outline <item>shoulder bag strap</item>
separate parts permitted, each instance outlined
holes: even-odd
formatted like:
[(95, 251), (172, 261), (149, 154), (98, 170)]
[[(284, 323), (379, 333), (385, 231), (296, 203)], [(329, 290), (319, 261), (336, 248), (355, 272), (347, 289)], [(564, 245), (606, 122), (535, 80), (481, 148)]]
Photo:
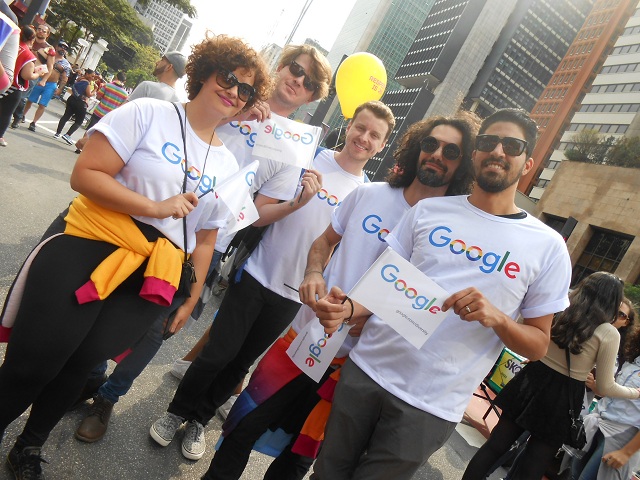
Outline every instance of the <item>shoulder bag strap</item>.
[[(180, 113), (178, 107), (176, 103), (172, 103), (177, 114), (180, 124), (180, 129), (182, 137), (183, 143), (185, 164), (184, 169), (185, 173), (184, 174), (182, 189), (182, 193), (186, 193), (187, 179), (188, 166), (187, 157), (187, 151), (186, 140), (185, 127)], [(184, 247), (185, 263), (187, 260), (187, 232), (186, 215), (183, 218), (183, 229)]]

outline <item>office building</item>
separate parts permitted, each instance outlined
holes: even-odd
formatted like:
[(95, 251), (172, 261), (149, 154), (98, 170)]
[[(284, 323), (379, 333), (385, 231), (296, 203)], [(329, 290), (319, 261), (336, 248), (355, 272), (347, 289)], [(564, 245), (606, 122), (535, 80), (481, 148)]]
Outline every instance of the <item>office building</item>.
[(572, 147), (571, 140), (575, 133), (584, 130), (596, 130), (603, 136), (619, 137), (625, 134), (640, 106), (640, 67), (640, 11), (637, 7), (637, 0), (621, 0), (614, 2), (607, 0), (598, 0), (564, 59), (532, 111), (532, 116), (539, 124), (542, 131), (532, 158), (536, 161), (536, 168), (520, 181), (518, 189), (536, 201), (540, 199), (564, 156), (564, 152)]
[(145, 8), (138, 3), (134, 7), (143, 17), (152, 22), (152, 27), (154, 38), (154, 45), (163, 53), (175, 50), (181, 50), (184, 46), (193, 25), (192, 21), (187, 18), (184, 12), (162, 0), (150, 0)]

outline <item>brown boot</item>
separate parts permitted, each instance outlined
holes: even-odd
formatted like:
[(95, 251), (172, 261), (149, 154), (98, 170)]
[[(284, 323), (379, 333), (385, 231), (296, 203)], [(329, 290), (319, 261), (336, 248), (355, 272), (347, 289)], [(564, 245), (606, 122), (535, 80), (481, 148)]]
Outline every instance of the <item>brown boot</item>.
[(82, 422), (76, 431), (75, 436), (78, 440), (89, 443), (92, 443), (102, 439), (106, 432), (114, 404), (105, 399), (100, 396), (96, 396), (88, 416)]

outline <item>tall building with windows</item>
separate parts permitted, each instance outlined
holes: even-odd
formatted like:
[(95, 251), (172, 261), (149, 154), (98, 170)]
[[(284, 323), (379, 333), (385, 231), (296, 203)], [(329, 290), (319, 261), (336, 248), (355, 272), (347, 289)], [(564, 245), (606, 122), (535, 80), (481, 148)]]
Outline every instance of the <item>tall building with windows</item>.
[(415, 89), (414, 98), (401, 91), (388, 92), (382, 100), (401, 115), (411, 105), (397, 129), (396, 137), (390, 139), (390, 147), (369, 162), (367, 169), (371, 172), (381, 171), (373, 178), (379, 178), (393, 162), (392, 155), (395, 141), (411, 123), (431, 115), (452, 115), (463, 105), (484, 117), (499, 108), (516, 107), (530, 111), (560, 62), (593, 4), (593, 0), (438, 0), (434, 4), (399, 69), (395, 79), (405, 87)]
[(139, 4), (133, 5), (136, 9), (143, 17), (152, 22), (153, 26), (154, 43), (157, 48), (163, 53), (174, 50), (181, 50), (186, 42), (193, 24), (182, 11), (162, 0), (149, 0), (147, 6), (143, 7)]
[(555, 171), (565, 158), (565, 151), (575, 147), (574, 136), (584, 130), (596, 131), (601, 137), (611, 137), (615, 140), (625, 135), (633, 124), (639, 121), (638, 116), (640, 109), (640, 2), (634, 1), (632, 5), (635, 9), (623, 28), (621, 33), (581, 102), (578, 109), (572, 117), (558, 144), (551, 154), (535, 185), (530, 191), (529, 196), (536, 201), (541, 198), (545, 190), (554, 177)]
[[(383, 0), (357, 0), (350, 14), (327, 57), (334, 71), (337, 69), (343, 57), (353, 53), (365, 51), (377, 56), (381, 60), (385, 67), (387, 75), (387, 91), (404, 88), (395, 79), (395, 75), (413, 40), (435, 0), (405, 0), (401, 1)], [(335, 100), (324, 122), (335, 128), (343, 126), (345, 121), (343, 117), (337, 100)]]
[[(535, 202), (539, 199), (544, 187), (550, 179), (553, 168), (557, 165), (557, 161), (550, 159), (553, 149), (557, 147), (562, 135), (569, 125), (572, 115), (580, 108), (581, 102), (607, 57), (611, 52), (614, 44), (624, 28), (635, 7), (636, 0), (597, 0), (562, 61), (531, 112), (532, 118), (537, 122), (539, 129), (539, 137), (533, 155), (535, 166), (530, 173), (520, 179), (518, 189), (525, 194), (531, 194)], [(619, 47), (620, 52), (632, 50), (624, 47)], [(545, 167), (549, 167), (545, 174), (541, 175)], [(535, 189), (537, 183), (540, 188)]]

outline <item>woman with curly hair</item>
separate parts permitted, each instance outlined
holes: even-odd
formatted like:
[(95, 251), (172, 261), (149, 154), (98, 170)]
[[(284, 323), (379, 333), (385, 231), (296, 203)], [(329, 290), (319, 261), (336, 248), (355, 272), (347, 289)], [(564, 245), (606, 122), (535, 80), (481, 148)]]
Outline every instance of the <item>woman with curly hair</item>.
[(216, 126), (268, 96), (270, 85), (267, 69), (255, 50), (236, 38), (213, 35), (194, 47), (186, 67), (189, 102), (180, 105), (153, 99), (138, 99), (111, 112), (89, 132), (90, 137), (71, 174), (71, 187), (80, 193), (70, 207), (64, 232), (51, 236), (35, 248), (23, 267), (4, 305), (0, 335), (10, 337), (0, 375), (0, 439), (7, 426), (31, 405), (30, 415), (7, 460), (17, 478), (41, 478), (41, 449), (52, 429), (79, 394), (90, 370), (98, 363), (121, 354), (137, 342), (157, 319), (174, 315), (167, 329), (174, 333), (185, 323), (199, 294), (212, 255), (218, 228), (224, 225), (230, 212), (214, 195), (208, 195), (219, 182), (238, 171), (236, 160), (216, 135)]
[[(531, 435), (523, 452), (508, 474), (511, 480), (539, 480), (543, 475), (549, 462), (561, 446), (570, 441), (570, 397), (575, 406), (582, 405), (587, 377), (596, 363), (600, 373), (598, 388), (602, 394), (617, 398), (636, 399), (640, 396), (640, 388), (616, 385), (613, 374), (620, 338), (618, 331), (612, 324), (616, 317), (623, 295), (623, 282), (616, 276), (606, 272), (596, 272), (584, 279), (570, 295), (570, 306), (554, 318), (547, 355), (539, 361), (529, 363), (508, 383), (496, 398), (495, 402), (502, 410), (502, 414), (489, 439), (474, 456), (465, 470), (463, 480), (484, 479), (488, 471), (524, 431), (529, 431)], [(566, 350), (570, 353), (570, 373), (566, 358)]]
[[(610, 480), (631, 478), (634, 471), (640, 467), (640, 400), (632, 399), (605, 397), (598, 402), (597, 410), (583, 419), (588, 440), (583, 450), (585, 454), (580, 458), (574, 458), (572, 462), (572, 478), (576, 480)], [(623, 352), (624, 363), (615, 379), (618, 384), (632, 388), (640, 388), (640, 329), (632, 326), (627, 335), (627, 339)], [(587, 379), (587, 385), (596, 392), (600, 393), (599, 383), (592, 377)], [(629, 313), (636, 314), (632, 304), (626, 297), (621, 306), (630, 308)]]

